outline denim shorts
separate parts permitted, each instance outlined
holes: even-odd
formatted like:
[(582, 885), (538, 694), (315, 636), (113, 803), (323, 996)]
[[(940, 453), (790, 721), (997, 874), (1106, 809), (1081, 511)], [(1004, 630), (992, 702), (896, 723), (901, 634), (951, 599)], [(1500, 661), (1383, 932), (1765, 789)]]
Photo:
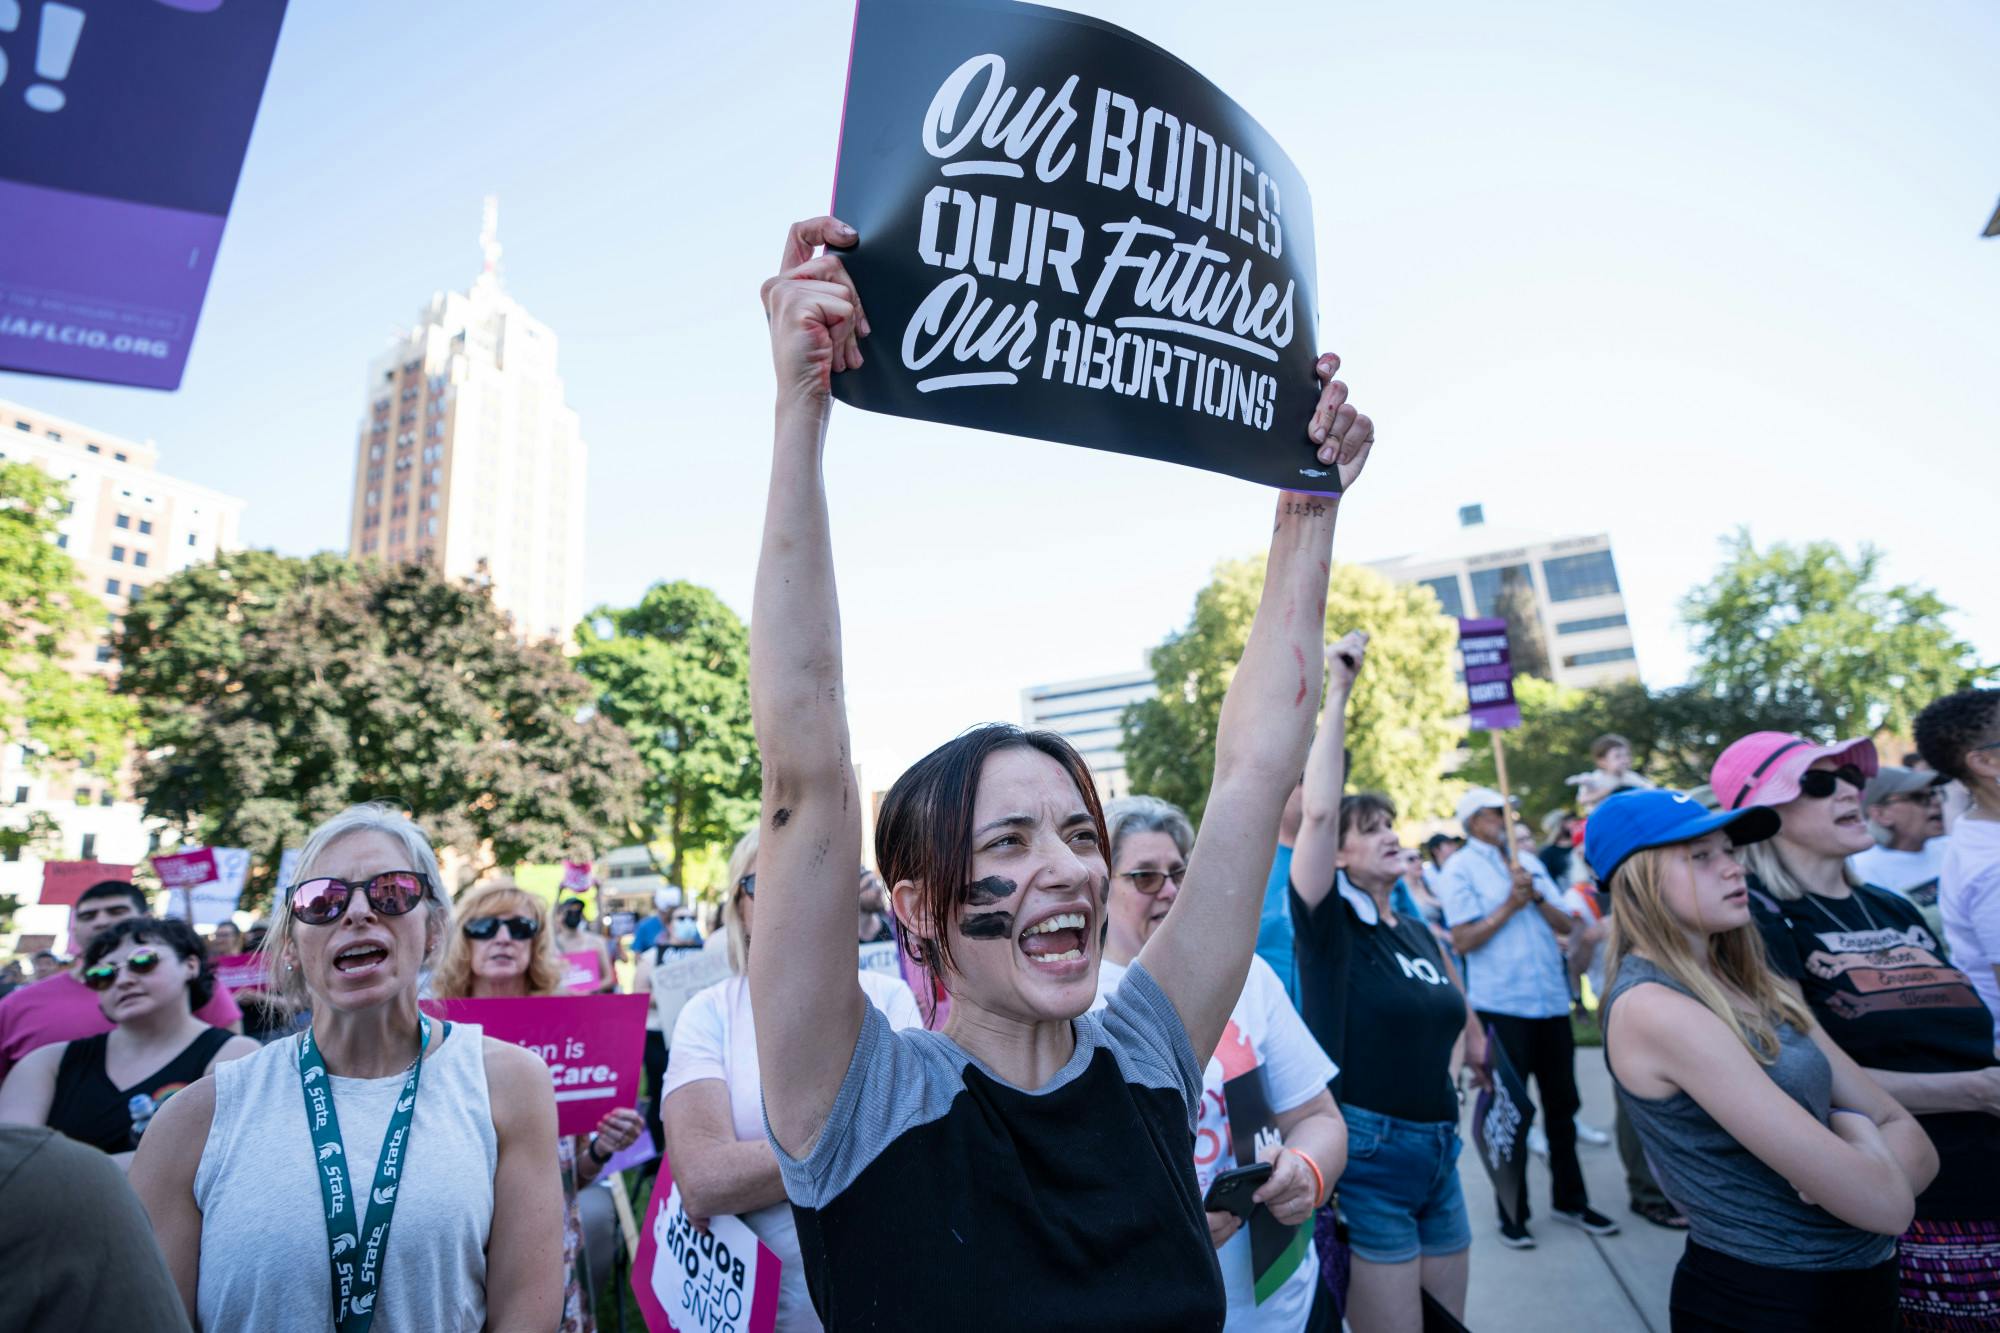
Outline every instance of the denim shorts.
[(1465, 1250), (1471, 1243), (1471, 1229), (1457, 1170), (1461, 1144), (1456, 1122), (1419, 1123), (1389, 1117), (1357, 1107), (1341, 1106), (1349, 1136), (1348, 1162), (1338, 1184), (1340, 1211), (1348, 1226), (1351, 1250), (1359, 1258), (1381, 1264), (1403, 1263), (1423, 1255), (1447, 1255)]

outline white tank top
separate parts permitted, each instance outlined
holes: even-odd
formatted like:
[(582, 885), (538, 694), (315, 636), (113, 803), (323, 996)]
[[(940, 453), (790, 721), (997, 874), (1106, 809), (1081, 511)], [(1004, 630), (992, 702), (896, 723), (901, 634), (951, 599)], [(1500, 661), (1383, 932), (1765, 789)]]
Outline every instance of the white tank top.
[[(203, 1215), (197, 1294), (198, 1322), (207, 1330), (257, 1329), (262, 1333), (327, 1333), (332, 1319), (332, 1276), (317, 1164), (298, 1075), (299, 1036), (266, 1045), (257, 1055), (217, 1066), (214, 1119), (194, 1179), (194, 1198)], [(425, 1059), (376, 1310), (376, 1333), (478, 1333), (485, 1324), (486, 1249), (493, 1212), (497, 1151), (479, 1026), (455, 1023)], [(371, 1079), (330, 1078), (343, 1146), (357, 1191), (371, 1187), (390, 1115), (406, 1076)]]

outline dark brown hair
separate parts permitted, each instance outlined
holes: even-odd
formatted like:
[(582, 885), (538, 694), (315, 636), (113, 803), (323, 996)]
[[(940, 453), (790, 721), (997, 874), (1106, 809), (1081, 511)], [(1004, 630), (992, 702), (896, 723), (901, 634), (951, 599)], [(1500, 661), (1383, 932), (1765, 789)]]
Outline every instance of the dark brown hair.
[(1366, 832), (1366, 826), (1379, 818), (1393, 825), (1398, 816), (1397, 809), (1388, 797), (1371, 791), (1345, 795), (1340, 802), (1337, 830), (1338, 842), (1343, 845), (1350, 833), (1358, 831)]
[(876, 826), (876, 862), (887, 885), (908, 881), (920, 887), (924, 914), (937, 938), (925, 938), (913, 922), (898, 921), (897, 935), (907, 955), (938, 975), (956, 970), (949, 942), (949, 925), (957, 918), (971, 866), (974, 811), (979, 773), (988, 756), (1007, 749), (1033, 749), (1056, 760), (1073, 779), (1107, 857), (1110, 848), (1102, 809), (1088, 766), (1065, 738), (1050, 731), (1025, 731), (1011, 724), (995, 723), (976, 727), (932, 751), (900, 776), (883, 800)]
[(197, 1011), (205, 1007), (213, 997), (217, 982), (208, 959), (205, 944), (197, 933), (181, 919), (140, 916), (122, 919), (95, 937), (87, 948), (83, 960), (86, 967), (94, 966), (125, 942), (163, 945), (183, 960), (192, 959), (200, 965), (197, 975), (187, 983), (190, 1011)]

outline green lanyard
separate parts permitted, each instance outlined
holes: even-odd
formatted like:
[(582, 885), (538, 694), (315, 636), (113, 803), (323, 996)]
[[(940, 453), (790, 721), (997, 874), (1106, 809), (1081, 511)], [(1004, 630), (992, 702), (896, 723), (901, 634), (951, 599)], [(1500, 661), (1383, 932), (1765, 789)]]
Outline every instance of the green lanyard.
[(309, 1027), (303, 1034), (299, 1063), (302, 1091), (318, 1164), (329, 1244), (336, 1333), (367, 1333), (372, 1323), (401, 1168), (412, 1123), (421, 1067), (431, 1032), (429, 1017), (420, 1014), (420, 1052), (411, 1065), (389, 1122), (366, 1214), (367, 1243), (360, 1244), (359, 1205), (352, 1195), (343, 1145), (326, 1067)]

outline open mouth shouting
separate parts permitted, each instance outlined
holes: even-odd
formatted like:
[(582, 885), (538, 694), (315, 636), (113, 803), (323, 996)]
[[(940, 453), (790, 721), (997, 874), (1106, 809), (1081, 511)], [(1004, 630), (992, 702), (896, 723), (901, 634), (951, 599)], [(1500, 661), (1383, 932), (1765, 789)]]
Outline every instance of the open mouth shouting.
[(335, 971), (345, 977), (359, 979), (371, 976), (386, 965), (389, 955), (386, 946), (376, 941), (358, 941), (344, 946), (333, 955), (332, 964)]
[(1073, 962), (1083, 958), (1088, 918), (1082, 911), (1060, 911), (1021, 931), (1018, 946), (1025, 955), (1038, 964), (1049, 965)]

